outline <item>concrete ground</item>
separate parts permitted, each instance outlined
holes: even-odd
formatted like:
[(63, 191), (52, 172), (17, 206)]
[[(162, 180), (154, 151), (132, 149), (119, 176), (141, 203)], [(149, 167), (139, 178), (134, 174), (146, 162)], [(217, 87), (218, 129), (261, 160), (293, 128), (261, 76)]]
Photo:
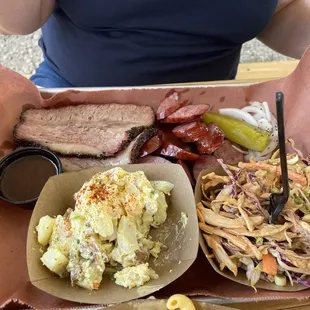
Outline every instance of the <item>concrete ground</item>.
[[(42, 54), (40, 49), (37, 44), (38, 40), (40, 37), (40, 30), (35, 33), (27, 36), (0, 36), (0, 64), (10, 68), (22, 74), (31, 75), (42, 59)], [(276, 61), (281, 61), (290, 60), (290, 58), (284, 56), (272, 51), (272, 50), (265, 46), (257, 40), (253, 40), (244, 44), (241, 57), (241, 62), (253, 62)]]

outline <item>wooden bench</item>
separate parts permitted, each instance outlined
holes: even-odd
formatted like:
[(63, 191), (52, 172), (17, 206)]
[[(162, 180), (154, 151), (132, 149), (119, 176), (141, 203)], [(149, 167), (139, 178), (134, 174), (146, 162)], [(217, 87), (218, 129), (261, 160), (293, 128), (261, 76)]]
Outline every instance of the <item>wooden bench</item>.
[(240, 82), (257, 82), (276, 79), (286, 76), (293, 72), (298, 64), (298, 60), (294, 61), (270, 62), (248, 63), (243, 63), (239, 65), (238, 71), (237, 75), (236, 80)]
[[(261, 82), (281, 78), (286, 76), (293, 72), (297, 65), (299, 61), (297, 60), (295, 61), (267, 62), (245, 63), (241, 63), (238, 68), (238, 72), (236, 78), (236, 80), (232, 81), (226, 81), (204, 82), (199, 84), (214, 84), (219, 83), (223, 84), (240, 83), (248, 83)], [(25, 76), (28, 78), (31, 76), (27, 75)], [(187, 83), (190, 84), (196, 84), (198, 83)]]
[(243, 63), (239, 64), (237, 75), (235, 81), (224, 81), (206, 82), (201, 84), (216, 84), (221, 83), (221, 84), (244, 83), (253, 83), (266, 81), (281, 78), (287, 76), (293, 72), (297, 66), (299, 62), (298, 60), (294, 61), (261, 62), (251, 63)]

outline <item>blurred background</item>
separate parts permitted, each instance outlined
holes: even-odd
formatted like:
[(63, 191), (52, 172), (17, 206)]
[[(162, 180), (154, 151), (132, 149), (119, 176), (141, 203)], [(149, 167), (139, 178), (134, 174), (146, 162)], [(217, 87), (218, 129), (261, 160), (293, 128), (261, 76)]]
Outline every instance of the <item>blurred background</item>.
[[(10, 68), (24, 75), (31, 75), (42, 59), (42, 54), (37, 42), (41, 35), (40, 31), (39, 31), (27, 36), (0, 36), (0, 64)], [(241, 58), (241, 63), (253, 62), (280, 61), (291, 60), (291, 58), (286, 57), (273, 51), (255, 39), (248, 42), (243, 46)]]

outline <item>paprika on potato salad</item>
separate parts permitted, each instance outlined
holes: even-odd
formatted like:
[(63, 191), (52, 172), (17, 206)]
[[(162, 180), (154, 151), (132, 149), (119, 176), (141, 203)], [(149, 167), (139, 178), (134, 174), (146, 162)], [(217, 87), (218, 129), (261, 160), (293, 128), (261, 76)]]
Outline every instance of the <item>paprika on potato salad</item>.
[(143, 171), (130, 173), (118, 167), (95, 175), (75, 194), (75, 209), (68, 209), (64, 215), (59, 215), (55, 218), (45, 216), (41, 218), (37, 227), (38, 237), (38, 242), (47, 248), (41, 259), (42, 263), (49, 269), (61, 277), (70, 276), (72, 285), (76, 284), (81, 287), (91, 290), (99, 288), (104, 273), (108, 273), (116, 284), (129, 288), (143, 285), (151, 279), (157, 279), (158, 275), (148, 264), (150, 256), (157, 258), (164, 245), (157, 241), (152, 240), (149, 235), (151, 227), (157, 228), (167, 220), (167, 208), (166, 195), (170, 195), (174, 185), (165, 181), (149, 181)]

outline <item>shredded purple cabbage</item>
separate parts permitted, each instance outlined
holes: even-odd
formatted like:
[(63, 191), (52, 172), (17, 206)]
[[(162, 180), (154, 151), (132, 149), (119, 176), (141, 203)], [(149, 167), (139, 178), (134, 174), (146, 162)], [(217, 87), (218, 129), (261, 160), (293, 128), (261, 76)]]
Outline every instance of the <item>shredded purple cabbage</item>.
[[(279, 242), (275, 243), (274, 241), (270, 241), (270, 243), (275, 250), (277, 250), (277, 248), (280, 248), (285, 250), (286, 249), (286, 245), (285, 245), (284, 241)], [(282, 260), (283, 256), (281, 253), (280, 253), (279, 253)]]
[(272, 283), (272, 280), (271, 282), (270, 278), (267, 277), (267, 274), (263, 273), (262, 272), (260, 276), (264, 281)]
[[(295, 267), (296, 269), (296, 266), (291, 263), (291, 262), (286, 259), (285, 255), (281, 253), (278, 250), (278, 253), (282, 262), (288, 266), (291, 267)], [(273, 249), (277, 250), (278, 247), (279, 249), (279, 247), (283, 249), (285, 249), (285, 246), (279, 242), (280, 243), (276, 243), (272, 241), (269, 243), (271, 244)]]
[(291, 267), (295, 267), (296, 269), (296, 266), (294, 265), (289, 261), (280, 253), (280, 257), (282, 262), (286, 264), (287, 266)]
[(253, 214), (250, 210), (245, 208), (244, 211), (247, 212), (248, 215), (250, 216), (254, 215)]
[(234, 184), (240, 188), (249, 199), (253, 201), (263, 216), (268, 219), (270, 217), (267, 211), (263, 209), (258, 199), (253, 195), (249, 195), (245, 189), (238, 183), (237, 178), (237, 173), (235, 177), (232, 173), (224, 163), (222, 159), (217, 159), (217, 160), (222, 167), (224, 171), (225, 171), (232, 181), (232, 184)]
[(242, 169), (239, 169), (235, 175), (235, 179), (238, 179), (240, 176), (242, 172)]
[(233, 255), (241, 251), (242, 250), (238, 248), (233, 246), (227, 242), (225, 241), (223, 241), (222, 244), (223, 247), (227, 250)]
[(232, 190), (231, 194), (232, 198), (235, 198), (237, 193), (236, 184), (234, 183), (232, 183)]
[(295, 274), (296, 273), (291, 272), (292, 279), (298, 283), (303, 285), (307, 287), (310, 287), (310, 281), (303, 279)]
[(260, 203), (259, 199), (253, 195), (249, 195), (247, 191), (246, 191), (241, 185), (239, 186), (247, 197), (248, 198), (253, 202), (261, 213), (265, 218), (269, 219), (270, 217), (269, 213), (264, 209), (263, 208)]
[(217, 160), (223, 169), (226, 173), (231, 179), (233, 183), (236, 182), (236, 179), (232, 173), (224, 163), (225, 162), (221, 159), (217, 159)]
[(251, 173), (247, 173), (247, 179), (252, 183), (254, 183), (256, 179), (256, 176), (255, 175)]
[(257, 266), (260, 262), (258, 259), (254, 258), (253, 259), (255, 266)]

